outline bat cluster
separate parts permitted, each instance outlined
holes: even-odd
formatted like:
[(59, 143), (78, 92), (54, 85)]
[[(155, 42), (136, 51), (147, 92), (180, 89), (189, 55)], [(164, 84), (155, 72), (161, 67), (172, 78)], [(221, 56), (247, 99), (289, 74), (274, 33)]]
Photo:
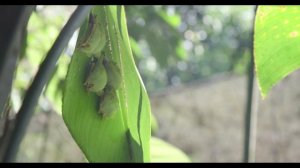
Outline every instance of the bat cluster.
[(99, 105), (98, 112), (101, 117), (108, 117), (115, 113), (118, 109), (119, 103), (116, 91), (120, 87), (121, 83), (121, 72), (116, 62), (111, 59), (102, 52), (107, 45), (107, 39), (105, 29), (105, 23), (102, 19), (101, 23), (97, 17), (101, 17), (101, 13), (95, 14), (94, 15), (92, 10), (89, 19), (86, 29), (85, 36), (79, 42), (76, 48), (83, 53), (89, 57), (90, 57), (91, 63), (89, 71), (84, 83), (84, 86), (88, 92), (93, 92), (99, 96)]

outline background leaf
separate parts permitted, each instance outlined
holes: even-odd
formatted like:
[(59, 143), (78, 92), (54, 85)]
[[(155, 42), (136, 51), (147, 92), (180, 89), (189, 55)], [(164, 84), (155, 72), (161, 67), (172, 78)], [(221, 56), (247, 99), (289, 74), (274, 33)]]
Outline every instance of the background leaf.
[(154, 137), (152, 137), (151, 140), (151, 161), (154, 162), (191, 162), (190, 158), (183, 152), (179, 149), (168, 143), (158, 138)]
[(272, 86), (285, 77), (290, 73), (299, 68), (300, 64), (300, 48), (298, 47), (300, 43), (300, 6), (259, 6), (257, 12), (255, 24), (254, 50), (256, 70), (257, 75), (262, 95), (264, 98)]

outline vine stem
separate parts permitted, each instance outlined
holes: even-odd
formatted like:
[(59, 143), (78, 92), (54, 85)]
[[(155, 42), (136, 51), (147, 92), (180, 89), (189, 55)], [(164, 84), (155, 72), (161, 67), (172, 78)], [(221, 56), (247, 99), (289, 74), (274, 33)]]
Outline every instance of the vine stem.
[(254, 9), (253, 26), (252, 28), (250, 42), (251, 40), (251, 49), (250, 47), (251, 57), (248, 72), (248, 79), (247, 94), (247, 98), (245, 116), (245, 124), (244, 141), (244, 145), (243, 162), (247, 162), (246, 163), (255, 161), (255, 157), (256, 135), (256, 128), (258, 104), (258, 97), (259, 99), (258, 91), (256, 87), (254, 87), (255, 80), (254, 79), (254, 49), (253, 45), (254, 41), (255, 17), (256, 17), (257, 5), (256, 5)]
[(93, 6), (91, 5), (86, 5), (82, 6), (78, 6), (66, 24), (61, 31), (47, 55), (45, 59), (41, 65), (36, 75), (25, 96), (24, 100), (16, 118), (16, 124), (12, 132), (11, 139), (6, 150), (3, 162), (14, 162), (16, 159), (16, 155), (18, 151), (21, 142), (24, 136), (32, 115), (35, 109), (37, 103), (45, 85), (48, 81), (50, 79), (51, 75), (55, 68), (56, 63), (63, 50), (67, 45), (74, 32), (78, 29), (85, 19)]

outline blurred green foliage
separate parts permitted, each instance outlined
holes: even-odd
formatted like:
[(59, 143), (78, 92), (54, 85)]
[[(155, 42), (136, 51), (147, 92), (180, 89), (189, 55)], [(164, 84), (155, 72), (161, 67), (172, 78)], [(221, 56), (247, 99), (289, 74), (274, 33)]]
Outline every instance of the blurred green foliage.
[[(27, 31), (27, 40), (25, 54), (20, 57), (17, 68), (16, 75), (14, 80), (13, 87), (12, 99), (14, 109), (17, 111), (20, 106), (21, 99), (23, 99), (24, 95), (39, 67), (39, 66), (44, 59), (48, 51), (54, 42), (62, 27), (67, 18), (66, 13), (65, 15), (59, 14), (55, 14), (55, 11), (51, 14), (44, 12), (50, 10), (44, 10), (44, 8), (37, 8), (32, 14), (29, 20)], [(49, 85), (46, 86), (46, 96), (42, 96), (42, 99), (48, 99), (53, 102), (52, 105), (56, 110), (54, 111), (60, 112), (61, 98), (62, 83), (63, 83), (67, 69), (69, 58), (64, 54), (59, 60), (57, 65), (56, 70), (53, 74)], [(44, 101), (39, 101), (41, 107), (45, 107), (47, 105), (41, 104)], [(44, 7), (47, 8), (52, 8), (50, 7)]]
[(223, 72), (230, 72), (240, 74), (244, 73), (249, 62), (250, 55), (249, 54), (251, 21), (254, 16), (253, 9), (254, 6), (201, 6), (197, 5), (191, 6), (179, 6), (170, 5), (166, 6), (126, 6), (129, 33), (132, 38), (131, 43), (133, 47), (133, 51), (142, 77), (147, 89), (150, 93), (156, 90), (167, 86), (180, 84), (207, 77), (213, 74)]

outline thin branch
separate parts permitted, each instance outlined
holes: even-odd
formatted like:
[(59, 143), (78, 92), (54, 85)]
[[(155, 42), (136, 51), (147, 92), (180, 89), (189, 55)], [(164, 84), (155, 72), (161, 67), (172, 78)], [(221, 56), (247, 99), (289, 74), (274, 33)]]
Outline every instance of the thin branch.
[(253, 106), (258, 104), (257, 103), (253, 103), (253, 99), (258, 99), (254, 95), (255, 91), (258, 91), (253, 89), (254, 79), (254, 53), (253, 55), (254, 47), (253, 47), (255, 18), (257, 7), (256, 5), (254, 9), (253, 25), (250, 37), (251, 46), (250, 49), (251, 55), (249, 68), (248, 75), (247, 99), (245, 118), (244, 147), (243, 161), (245, 162), (254, 161), (254, 156), (255, 140), (254, 136), (255, 137), (256, 119), (256, 108)]
[(23, 102), (18, 114), (16, 118), (16, 124), (12, 134), (11, 140), (5, 154), (4, 162), (11, 162), (15, 161), (17, 152), (21, 142), (24, 136), (32, 115), (35, 109), (36, 105), (45, 85), (49, 79), (55, 67), (56, 62), (73, 34), (77, 28), (81, 25), (84, 20), (93, 6), (88, 5), (86, 6), (79, 6), (72, 15), (64, 27), (57, 38), (52, 47), (47, 54), (46, 58), (41, 65), (38, 72), (33, 81), (26, 94)]

